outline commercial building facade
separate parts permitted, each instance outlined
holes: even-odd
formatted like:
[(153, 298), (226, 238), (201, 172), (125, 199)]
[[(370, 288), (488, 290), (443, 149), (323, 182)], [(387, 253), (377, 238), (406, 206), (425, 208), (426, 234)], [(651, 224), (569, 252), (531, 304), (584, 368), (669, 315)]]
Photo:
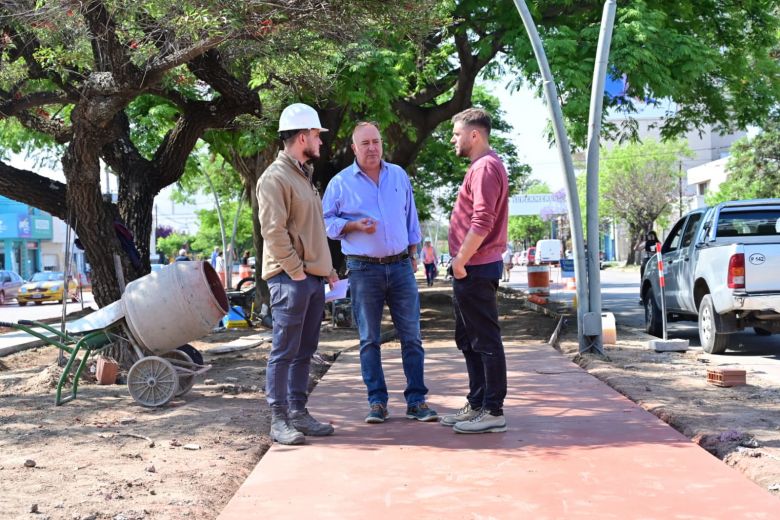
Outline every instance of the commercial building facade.
[(53, 237), (53, 228), (51, 215), (37, 209), (0, 196), (0, 268), (13, 271), (17, 273), (24, 278), (29, 278), (35, 272), (43, 269), (42, 249), (44, 241), (51, 241)]

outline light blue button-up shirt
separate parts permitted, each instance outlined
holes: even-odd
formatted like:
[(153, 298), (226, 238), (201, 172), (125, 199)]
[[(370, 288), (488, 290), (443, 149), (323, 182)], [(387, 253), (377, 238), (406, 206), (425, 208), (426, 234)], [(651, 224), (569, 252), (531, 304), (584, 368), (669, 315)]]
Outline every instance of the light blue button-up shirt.
[[(386, 257), (406, 252), (409, 246), (418, 244), (422, 238), (411, 184), (407, 174), (400, 166), (382, 161), (378, 185), (361, 170), (356, 162), (338, 173), (328, 184), (322, 201), (325, 224), (328, 237), (335, 240), (341, 240), (342, 252), (346, 255), (354, 255), (374, 257)], [(372, 235), (358, 230), (344, 235), (343, 230), (347, 222), (369, 217), (376, 222), (376, 231)]]

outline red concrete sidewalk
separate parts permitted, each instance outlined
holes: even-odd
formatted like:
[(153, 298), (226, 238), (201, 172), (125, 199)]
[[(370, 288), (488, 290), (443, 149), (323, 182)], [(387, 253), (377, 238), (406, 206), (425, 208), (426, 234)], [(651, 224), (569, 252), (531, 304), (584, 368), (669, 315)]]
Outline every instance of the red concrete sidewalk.
[[(576, 366), (545, 344), (508, 348), (509, 394), (505, 409), (510, 429), (504, 434), (459, 435), (436, 423), (421, 423), (404, 419), (403, 377), (398, 350), (385, 350), (385, 371), (391, 391), (390, 421), (376, 426), (363, 423), (367, 407), (356, 351), (343, 354), (314, 391), (308, 407), (316, 417), (332, 419), (337, 435), (319, 439), (307, 439), (308, 445), (295, 447), (272, 446), (218, 518), (222, 520), (263, 518), (286, 519), (478, 518), (517, 519), (579, 518), (588, 519), (694, 519), (780, 519), (780, 501), (657, 419)], [(460, 354), (454, 349), (428, 349), (425, 372), (431, 403), (441, 414), (462, 406), (466, 389), (465, 369)]]

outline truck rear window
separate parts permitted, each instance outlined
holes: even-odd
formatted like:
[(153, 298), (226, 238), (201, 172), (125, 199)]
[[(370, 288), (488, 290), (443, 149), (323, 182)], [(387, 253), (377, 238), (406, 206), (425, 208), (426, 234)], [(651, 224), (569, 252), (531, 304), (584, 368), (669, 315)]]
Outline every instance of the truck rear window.
[(767, 236), (780, 234), (780, 209), (773, 209), (769, 210), (721, 212), (719, 216), (716, 233), (716, 238), (725, 237), (736, 237)]

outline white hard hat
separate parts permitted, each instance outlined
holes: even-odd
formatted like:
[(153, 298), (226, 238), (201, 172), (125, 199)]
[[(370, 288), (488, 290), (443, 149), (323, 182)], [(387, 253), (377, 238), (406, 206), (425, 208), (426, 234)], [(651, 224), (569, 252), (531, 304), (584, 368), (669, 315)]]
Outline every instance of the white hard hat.
[(329, 130), (322, 128), (317, 112), (311, 107), (302, 103), (295, 103), (288, 106), (282, 111), (279, 122), (279, 127), (278, 132), (293, 130), (303, 130), (316, 129), (325, 132)]
[(424, 240), (424, 242), (432, 242), (431, 238), (430, 237), (426, 237)]

